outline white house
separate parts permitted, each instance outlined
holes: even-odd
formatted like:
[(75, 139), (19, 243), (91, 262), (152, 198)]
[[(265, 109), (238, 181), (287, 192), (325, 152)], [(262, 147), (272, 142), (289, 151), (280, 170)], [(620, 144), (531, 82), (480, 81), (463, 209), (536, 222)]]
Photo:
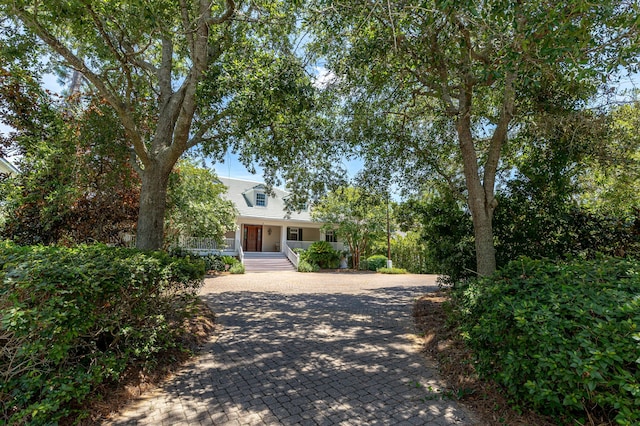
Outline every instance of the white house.
[(227, 251), (239, 252), (240, 246), (243, 252), (280, 252), (287, 253), (287, 248), (307, 248), (315, 241), (329, 241), (337, 250), (344, 250), (344, 244), (338, 241), (335, 235), (331, 232), (325, 232), (321, 230), (322, 223), (312, 221), (309, 210), (287, 213), (285, 205), (285, 200), (289, 193), (277, 188), (273, 188), (273, 195), (269, 196), (266, 192), (266, 186), (262, 183), (243, 180), (219, 177), (220, 181), (228, 188), (227, 196), (235, 205), (239, 213), (237, 219), (237, 228), (235, 232), (230, 232), (225, 235)]

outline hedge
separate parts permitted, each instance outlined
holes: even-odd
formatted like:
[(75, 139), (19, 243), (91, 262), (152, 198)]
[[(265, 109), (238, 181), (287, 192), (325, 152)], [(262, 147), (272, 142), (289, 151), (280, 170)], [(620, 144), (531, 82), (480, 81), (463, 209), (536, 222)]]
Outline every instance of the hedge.
[(540, 412), (583, 422), (588, 415), (626, 425), (640, 424), (640, 295), (640, 265), (638, 261), (602, 257), (592, 261), (576, 260), (564, 263), (523, 258), (512, 262), (493, 276), (475, 281), (458, 293), (456, 304), (463, 335), (477, 358), (477, 369), (481, 375), (494, 378), (515, 399), (536, 408)]
[(129, 364), (136, 362), (149, 362), (158, 353), (177, 346), (182, 324), (194, 302), (204, 274), (204, 262), (173, 258), (162, 252), (145, 253), (130, 249), (109, 248), (103, 245), (82, 246), (75, 248), (34, 246), (20, 247), (8, 242), (0, 242), (0, 309), (2, 316), (0, 323), (0, 423), (37, 425), (57, 423), (62, 418), (79, 418), (83, 416), (82, 402), (98, 384), (108, 380), (116, 380)]

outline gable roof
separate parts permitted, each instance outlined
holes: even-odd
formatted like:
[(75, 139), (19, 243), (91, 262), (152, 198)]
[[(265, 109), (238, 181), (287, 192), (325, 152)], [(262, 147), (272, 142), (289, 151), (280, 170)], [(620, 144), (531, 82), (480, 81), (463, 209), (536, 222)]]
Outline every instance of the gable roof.
[(4, 158), (0, 157), (0, 173), (5, 173), (9, 175), (17, 175), (19, 172), (16, 167), (6, 160)]
[(245, 180), (218, 177), (218, 179), (228, 188), (227, 193), (227, 198), (234, 203), (239, 212), (240, 217), (260, 218), (267, 219), (301, 221), (312, 222), (309, 210), (298, 212), (292, 211), (287, 217), (287, 213), (284, 200), (290, 193), (278, 188), (272, 188), (273, 195), (267, 197), (266, 206), (255, 206), (255, 194), (260, 192), (265, 193), (266, 187), (263, 183)]

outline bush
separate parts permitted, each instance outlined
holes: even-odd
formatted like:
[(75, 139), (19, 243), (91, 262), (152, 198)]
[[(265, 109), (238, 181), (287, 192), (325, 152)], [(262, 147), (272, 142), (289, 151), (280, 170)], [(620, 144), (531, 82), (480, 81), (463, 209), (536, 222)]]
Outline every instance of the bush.
[(199, 257), (204, 261), (206, 270), (209, 271), (213, 271), (222, 272), (226, 270), (225, 266), (225, 262), (222, 256), (218, 255), (207, 255), (205, 256)]
[(316, 272), (319, 270), (319, 266), (315, 264), (310, 263), (305, 260), (300, 259), (298, 265), (298, 272)]
[(393, 268), (388, 268), (384, 267), (382, 268), (378, 268), (377, 272), (385, 274), (406, 274), (407, 270), (406, 269), (391, 267)]
[(472, 282), (466, 289), (457, 290), (457, 308), (463, 334), (476, 355), (478, 372), (499, 382), (509, 394), (546, 414), (559, 415), (567, 413), (579, 418), (588, 409), (591, 416), (612, 417), (619, 424), (640, 424), (640, 358), (640, 264), (636, 261), (600, 257), (594, 261), (574, 261), (556, 264), (547, 260), (533, 260), (525, 258), (509, 263), (504, 269), (491, 277)]
[(229, 265), (232, 266), (237, 264), (241, 262), (235, 257), (231, 256), (222, 256), (222, 260), (225, 265)]
[(366, 263), (367, 269), (373, 271), (377, 271), (378, 269), (386, 267), (387, 263), (387, 257), (383, 255), (373, 255), (366, 259)]
[(317, 241), (312, 243), (308, 250), (307, 249), (305, 260), (311, 263), (317, 264), (321, 268), (325, 269), (330, 268), (336, 268), (339, 261), (339, 254), (332, 246), (329, 242), (323, 241)]
[(56, 424), (64, 417), (76, 418), (82, 414), (82, 402), (95, 387), (106, 380), (116, 380), (130, 363), (151, 363), (155, 354), (177, 346), (183, 322), (194, 306), (204, 273), (204, 262), (174, 258), (162, 252), (145, 253), (132, 249), (119, 249), (96, 245), (73, 248), (33, 246), (22, 247), (0, 241), (0, 310), (3, 314), (0, 324), (0, 338), (3, 348), (0, 358), (0, 423), (19, 424)]
[(238, 260), (238, 263), (233, 264), (230, 268), (229, 272), (232, 274), (244, 274), (245, 272), (245, 266), (241, 263)]

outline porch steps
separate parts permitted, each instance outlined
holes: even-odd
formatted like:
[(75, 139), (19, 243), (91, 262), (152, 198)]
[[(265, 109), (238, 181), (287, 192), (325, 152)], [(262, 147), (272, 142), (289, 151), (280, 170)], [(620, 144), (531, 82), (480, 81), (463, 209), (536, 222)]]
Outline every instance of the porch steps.
[(279, 252), (244, 252), (244, 260), (245, 272), (262, 272), (285, 271), (295, 271), (295, 268), (284, 254)]

